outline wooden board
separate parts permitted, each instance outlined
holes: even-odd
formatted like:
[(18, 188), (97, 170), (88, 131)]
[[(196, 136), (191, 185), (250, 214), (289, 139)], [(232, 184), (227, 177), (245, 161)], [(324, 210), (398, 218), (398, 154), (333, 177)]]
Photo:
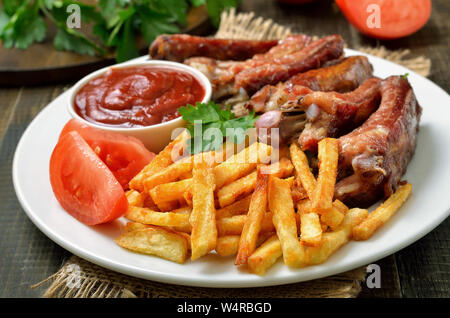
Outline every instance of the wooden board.
[[(5, 86), (39, 85), (65, 82), (77, 80), (95, 70), (115, 63), (115, 59), (113, 55), (106, 57), (102, 57), (86, 55), (81, 55), (73, 52), (61, 51), (57, 51), (53, 46), (53, 39), (56, 32), (56, 28), (52, 22), (47, 23), (49, 28), (46, 39), (41, 43), (35, 43), (26, 50), (14, 49), (7, 49), (0, 45), (0, 85)], [(206, 8), (204, 6), (190, 9), (187, 19), (187, 27), (181, 32), (195, 34), (205, 34), (210, 28)], [(147, 45), (143, 39), (138, 39), (138, 45), (141, 55), (147, 54)], [(90, 27), (85, 30), (82, 27), (82, 33), (89, 34)]]

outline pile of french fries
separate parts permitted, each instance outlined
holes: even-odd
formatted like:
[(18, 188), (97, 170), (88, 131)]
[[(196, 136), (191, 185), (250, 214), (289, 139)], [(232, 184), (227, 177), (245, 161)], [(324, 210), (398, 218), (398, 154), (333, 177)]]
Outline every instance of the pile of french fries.
[(401, 185), (397, 191), (373, 212), (357, 208), (350, 209), (338, 200), (333, 200), (338, 164), (338, 143), (336, 139), (328, 138), (321, 141), (318, 148), (319, 169), (317, 179), (312, 172), (306, 154), (294, 143), (286, 151), (281, 150), (278, 162), (270, 162), (271, 146), (257, 142), (230, 156), (227, 151), (207, 152), (173, 160), (173, 152), (181, 149), (187, 138), (186, 134), (182, 134), (157, 155), (154, 160), (130, 182), (127, 194), (129, 207), (125, 217), (131, 221), (126, 224), (124, 233), (115, 240), (120, 246), (136, 252), (153, 255), (179, 263), (184, 263), (189, 257), (194, 260), (214, 251), (221, 256), (235, 255), (235, 265), (246, 265), (251, 273), (262, 275), (281, 257), (286, 265), (294, 268), (323, 263), (331, 255), (350, 240), (366, 240), (396, 212), (409, 196), (412, 188), (410, 184)]

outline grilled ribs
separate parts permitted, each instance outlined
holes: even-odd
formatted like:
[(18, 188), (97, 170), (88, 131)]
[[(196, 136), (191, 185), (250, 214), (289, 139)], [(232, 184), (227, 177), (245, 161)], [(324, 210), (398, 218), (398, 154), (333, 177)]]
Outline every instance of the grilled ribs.
[(351, 205), (367, 205), (374, 202), (383, 196), (387, 197), (391, 195), (397, 187), (415, 150), (417, 133), (422, 110), (407, 79), (400, 76), (391, 76), (381, 82), (381, 103), (377, 111), (371, 115), (363, 125), (346, 135), (339, 138), (339, 172), (341, 176), (347, 176), (337, 183), (335, 191), (335, 197), (346, 202)]
[[(372, 87), (380, 81), (376, 79), (366, 80), (372, 76), (372, 67), (365, 56), (356, 56), (347, 58), (334, 65), (298, 74), (287, 81), (274, 86), (268, 85), (256, 93), (246, 105), (257, 112), (265, 112), (256, 123), (256, 128), (280, 128), (280, 142), (294, 142), (302, 131), (304, 149), (316, 150), (318, 141), (326, 137), (335, 137), (347, 132), (361, 124), (375, 109), (377, 102), (378, 91)], [(329, 114), (312, 103), (306, 104), (301, 101), (314, 101), (316, 96), (324, 98), (322, 94), (326, 96), (335, 97), (334, 101), (339, 101), (333, 115)], [(313, 90), (328, 91), (346, 91), (357, 88), (363, 81), (364, 83), (360, 88), (348, 94), (326, 93), (321, 92), (316, 94)], [(369, 102), (370, 92), (373, 96)], [(328, 106), (325, 102), (322, 106)], [(261, 136), (265, 133), (263, 129)]]
[(184, 63), (200, 70), (209, 78), (213, 86), (213, 99), (217, 99), (238, 94), (241, 90), (250, 95), (265, 85), (276, 84), (280, 81), (286, 80), (295, 74), (319, 67), (328, 61), (338, 58), (343, 54), (343, 41), (341, 37), (337, 35), (329, 36), (310, 43), (310, 37), (303, 35), (295, 35), (287, 38), (264, 54), (256, 55), (251, 59), (242, 62), (234, 61), (221, 61), (205, 57), (196, 57), (185, 60)]
[(380, 98), (380, 84), (381, 80), (377, 78), (369, 78), (362, 85), (355, 90), (346, 94), (342, 94), (335, 92), (313, 92), (305, 96), (300, 102), (303, 107), (307, 108), (307, 123), (299, 138), (298, 142), (301, 146), (303, 150), (317, 151), (318, 142), (323, 139), (329, 137), (339, 137), (349, 132), (358, 127), (375, 111), (379, 104)]
[(268, 41), (256, 40), (222, 39), (193, 36), (185, 34), (175, 34), (173, 35), (160, 35), (154, 40), (149, 49), (149, 54), (151, 58), (156, 59), (167, 60), (181, 62), (188, 58), (196, 56), (207, 57), (219, 60), (246, 60), (257, 54), (265, 53), (271, 48), (278, 44), (278, 40), (266, 40)]
[(264, 112), (281, 109), (293, 109), (298, 103), (299, 99), (313, 91), (334, 91), (344, 93), (355, 89), (367, 79), (372, 76), (373, 69), (367, 58), (363, 56), (353, 56), (335, 62), (333, 65), (300, 73), (292, 77), (288, 81), (274, 85), (267, 85), (254, 94), (246, 105), (247, 108), (252, 109), (256, 112)]
[(360, 56), (342, 58), (343, 40), (339, 35), (333, 35), (314, 41), (307, 35), (292, 35), (281, 41), (219, 40), (182, 35), (160, 36), (151, 46), (150, 55), (155, 58), (181, 61), (202, 71), (213, 84), (213, 99), (233, 103), (245, 111), (252, 109), (259, 113), (263, 113), (254, 126), (258, 128), (280, 128), (281, 142), (298, 141), (303, 150), (316, 152), (318, 140), (328, 137), (339, 138), (339, 157), (338, 182), (335, 188), (335, 197), (351, 206), (368, 206), (382, 197), (391, 195), (398, 185), (414, 152), (421, 109), (407, 80), (399, 76), (393, 76), (383, 80), (372, 77), (373, 69), (366, 57)]

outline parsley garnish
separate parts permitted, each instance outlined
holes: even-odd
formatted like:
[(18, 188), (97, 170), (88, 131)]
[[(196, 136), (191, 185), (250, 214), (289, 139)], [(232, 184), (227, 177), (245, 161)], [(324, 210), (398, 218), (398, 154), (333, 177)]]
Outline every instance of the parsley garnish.
[[(257, 119), (253, 111), (248, 116), (237, 117), (232, 113), (229, 106), (224, 109), (219, 105), (211, 101), (207, 103), (196, 103), (196, 106), (190, 105), (179, 108), (179, 112), (184, 120), (188, 122), (187, 128), (191, 136), (188, 149), (192, 155), (203, 151), (218, 150), (222, 145), (225, 137), (236, 143), (239, 144), (245, 141), (246, 133), (247, 129), (253, 127)], [(194, 143), (194, 130), (196, 134), (201, 131), (202, 138), (200, 143)], [(208, 133), (214, 132), (213, 130), (207, 131), (210, 128), (216, 128), (222, 133), (218, 137), (212, 133), (208, 139)], [(207, 137), (205, 139), (205, 131)]]
[(409, 75), (409, 73), (406, 73), (400, 77), (404, 78), (402, 79), (407, 79)]
[[(13, 48), (26, 49), (35, 42), (42, 42), (46, 35), (47, 25), (42, 16), (44, 16), (57, 26), (57, 32), (53, 42), (56, 49), (76, 52), (82, 54), (105, 56), (115, 51), (117, 63), (139, 56), (136, 44), (136, 35), (141, 34), (149, 45), (159, 34), (180, 33), (180, 28), (186, 26), (188, 9), (192, 6), (206, 5), (209, 18), (216, 27), (219, 23), (221, 12), (228, 8), (236, 6), (239, 0), (99, 0), (97, 5), (90, 5), (74, 0), (2, 0), (3, 6), (0, 10), (0, 40), (5, 48)], [(92, 28), (93, 33), (97, 38), (87, 36), (75, 28), (68, 28), (66, 21), (73, 12), (67, 12), (67, 7), (74, 4), (80, 7), (81, 23), (88, 23)]]

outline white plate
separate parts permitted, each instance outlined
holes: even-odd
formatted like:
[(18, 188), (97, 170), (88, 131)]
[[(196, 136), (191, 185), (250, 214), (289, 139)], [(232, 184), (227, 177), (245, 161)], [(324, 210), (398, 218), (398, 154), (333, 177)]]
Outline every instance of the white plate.
[[(91, 262), (118, 272), (150, 280), (183, 285), (213, 287), (244, 287), (267, 286), (311, 280), (339, 273), (374, 262), (403, 248), (419, 239), (432, 230), (448, 216), (450, 211), (450, 149), (448, 145), (450, 138), (450, 98), (448, 94), (430, 81), (403, 67), (376, 57), (368, 56), (374, 67), (376, 76), (383, 77), (408, 73), (410, 82), (423, 109), (416, 153), (409, 165), (408, 170), (404, 178), (413, 184), (413, 194), (400, 211), (369, 240), (360, 242), (352, 241), (338, 251), (323, 264), (300, 269), (289, 269), (280, 261), (262, 277), (251, 274), (233, 265), (234, 258), (221, 258), (213, 254), (207, 256), (199, 260), (181, 265), (154, 257), (130, 252), (116, 245), (114, 239), (120, 232), (123, 219), (101, 226), (87, 226), (77, 221), (62, 209), (53, 195), (49, 179), (49, 159), (63, 125), (70, 119), (67, 108), (70, 89), (58, 97), (45, 108), (32, 122), (23, 135), (16, 150), (13, 165), (13, 179), (16, 193), (25, 211), (34, 224), (52, 240), (71, 252)], [(348, 55), (362, 54), (351, 50), (345, 50)]]

